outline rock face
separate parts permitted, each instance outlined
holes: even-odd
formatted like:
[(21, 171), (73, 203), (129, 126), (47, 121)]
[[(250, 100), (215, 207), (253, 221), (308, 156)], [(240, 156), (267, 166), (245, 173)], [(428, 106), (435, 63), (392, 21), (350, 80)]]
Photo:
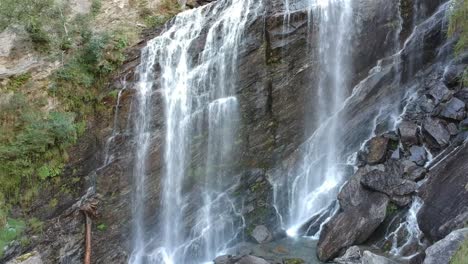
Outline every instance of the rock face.
[(426, 249), (426, 257), (423, 264), (448, 264), (457, 250), (458, 250), (463, 243), (468, 237), (468, 227), (463, 229), (455, 230), (448, 235), (444, 238), (434, 244)]
[(39, 253), (34, 251), (35, 252), (28, 253), (17, 258), (6, 263), (7, 264), (43, 264), (41, 257)]
[(343, 256), (334, 259), (333, 262), (339, 264), (361, 264), (362, 253), (360, 248), (356, 246), (351, 246), (353, 247), (348, 248)]
[(446, 158), (437, 164), (428, 174), (428, 180), (420, 187), (420, 194), (424, 204), (418, 215), (418, 222), (421, 229), (428, 238), (434, 241), (440, 240), (447, 235), (453, 230), (464, 227), (468, 220), (468, 162), (462, 162), (468, 160), (468, 143), (466, 142), (454, 151)]

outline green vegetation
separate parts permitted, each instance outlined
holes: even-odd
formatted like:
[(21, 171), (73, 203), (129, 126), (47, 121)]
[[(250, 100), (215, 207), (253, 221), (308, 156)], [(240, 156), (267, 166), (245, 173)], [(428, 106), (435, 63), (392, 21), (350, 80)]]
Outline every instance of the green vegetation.
[(16, 239), (21, 235), (25, 228), (25, 223), (22, 221), (9, 218), (6, 224), (2, 226), (0, 226), (0, 258), (3, 254), (3, 251), (5, 247), (6, 246), (12, 241)]
[(386, 210), (387, 217), (388, 215), (392, 215), (398, 211), (398, 209), (397, 205), (392, 202), (390, 202), (387, 207)]
[(454, 0), (449, 21), (448, 33), (449, 37), (459, 33), (459, 39), (457, 43), (454, 51), (458, 54), (467, 50), (468, 46), (468, 1), (460, 0)]
[(157, 27), (162, 25), (172, 18), (178, 13), (183, 10), (176, 0), (161, 0), (157, 9), (155, 10), (148, 8), (146, 3), (142, 2), (143, 7), (140, 10), (139, 14), (140, 16), (148, 27)]
[(103, 223), (102, 223), (98, 225), (97, 228), (99, 231), (103, 231), (102, 232), (107, 230), (107, 225)]
[(452, 258), (450, 262), (450, 264), (465, 264), (468, 259), (468, 239), (465, 239), (465, 240), (458, 250)]

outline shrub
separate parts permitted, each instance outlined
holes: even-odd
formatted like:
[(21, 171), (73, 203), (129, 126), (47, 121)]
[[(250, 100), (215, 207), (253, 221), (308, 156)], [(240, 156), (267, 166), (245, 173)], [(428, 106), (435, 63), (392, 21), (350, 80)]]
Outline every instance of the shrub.
[(459, 54), (467, 50), (468, 46), (468, 1), (462, 0), (455, 0), (452, 4), (451, 10), (451, 14), (449, 20), (448, 35), (453, 36), (457, 34), (459, 35), (459, 39), (456, 44), (455, 49), (456, 54)]

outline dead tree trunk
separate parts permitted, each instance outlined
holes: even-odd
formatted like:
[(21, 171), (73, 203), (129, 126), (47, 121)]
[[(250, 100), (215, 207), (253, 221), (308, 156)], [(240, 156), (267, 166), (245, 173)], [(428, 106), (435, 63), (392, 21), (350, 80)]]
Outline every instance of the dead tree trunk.
[(97, 202), (93, 201), (83, 205), (80, 209), (83, 214), (84, 214), (85, 218), (85, 249), (84, 260), (84, 264), (91, 264), (91, 255), (92, 247), (91, 243), (92, 235), (92, 217), (96, 217)]

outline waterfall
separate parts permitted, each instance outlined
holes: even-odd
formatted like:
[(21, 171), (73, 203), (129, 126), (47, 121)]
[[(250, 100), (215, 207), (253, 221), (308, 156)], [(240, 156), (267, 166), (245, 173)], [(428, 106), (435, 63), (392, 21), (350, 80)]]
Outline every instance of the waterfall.
[[(199, 263), (211, 261), (218, 254), (224, 251), (239, 235), (243, 229), (244, 220), (231, 195), (236, 184), (232, 174), (236, 152), (234, 141), (236, 136), (239, 119), (238, 103), (235, 93), (237, 78), (238, 54), (241, 48), (242, 39), (245, 28), (263, 12), (262, 2), (253, 0), (220, 0), (205, 6), (180, 13), (170, 22), (170, 26), (159, 36), (149, 42), (142, 53), (142, 61), (139, 68), (138, 97), (138, 114), (135, 124), (135, 129), (137, 149), (134, 173), (135, 182), (134, 209), (134, 232), (133, 252), (130, 260), (131, 264), (150, 263)], [(148, 147), (151, 142), (150, 129), (150, 120), (153, 114), (151, 110), (152, 92), (155, 86), (160, 86), (164, 100), (165, 132), (161, 204), (157, 231), (144, 233), (143, 214), (144, 203), (146, 175), (146, 163), (148, 159)], [(202, 141), (207, 150), (195, 149), (196, 141)], [(160, 80), (154, 80), (156, 68), (160, 73)], [(206, 155), (194, 155), (197, 151)], [(203, 49), (198, 52), (201, 44)]]
[(289, 235), (294, 235), (301, 226), (314, 215), (322, 211), (334, 201), (339, 188), (342, 183), (341, 158), (337, 149), (338, 141), (339, 119), (330, 117), (341, 109), (349, 89), (348, 73), (350, 64), (352, 30), (352, 13), (351, 0), (318, 0), (309, 2), (309, 24), (312, 30), (317, 27), (318, 33), (318, 55), (320, 67), (318, 82), (314, 85), (318, 92), (316, 98), (311, 98), (315, 114), (314, 119), (316, 123), (314, 127), (324, 127), (323, 123), (328, 123), (328, 129), (317, 129), (308, 141), (299, 166), (288, 173), (288, 189), (289, 209), (285, 222)]

